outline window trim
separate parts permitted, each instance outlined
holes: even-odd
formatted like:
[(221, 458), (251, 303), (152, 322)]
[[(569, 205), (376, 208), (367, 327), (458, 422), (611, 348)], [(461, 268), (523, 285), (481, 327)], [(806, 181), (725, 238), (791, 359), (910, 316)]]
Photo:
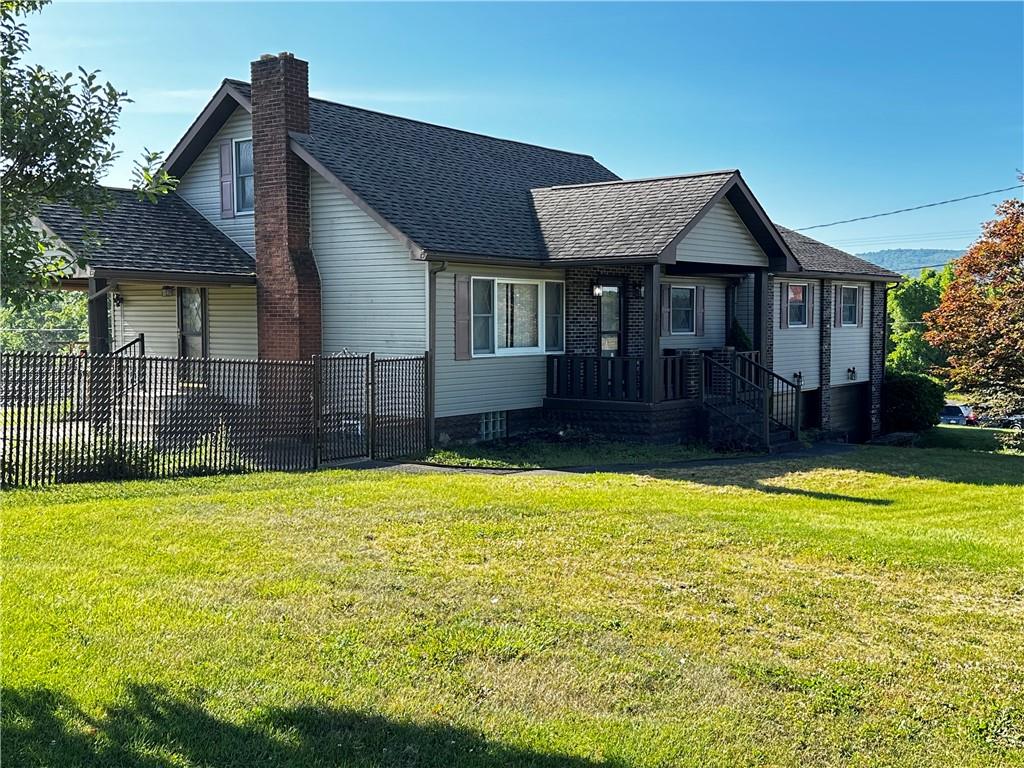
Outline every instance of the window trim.
[[(858, 317), (860, 313), (860, 286), (845, 284), (840, 284), (840, 328), (858, 327)], [(854, 318), (853, 322), (847, 322), (843, 310), (846, 305), (843, 301), (843, 292), (847, 289), (853, 289), (855, 298), (853, 303), (854, 311)]]
[[(793, 282), (788, 282), (786, 289), (787, 290), (786, 305), (787, 319), (786, 328), (795, 328), (800, 329), (810, 327), (808, 323), (808, 301), (809, 283)], [(789, 292), (792, 288), (799, 286), (803, 288), (803, 301), (797, 304), (802, 303), (804, 307), (804, 319), (803, 323), (793, 323), (790, 309), (794, 303), (790, 298)]]
[[(253, 181), (254, 193), (254, 205), (252, 210), (239, 210), (238, 203), (238, 181), (239, 177), (237, 163), (237, 144), (246, 142), (253, 143), (252, 136), (245, 138), (236, 138), (232, 139), (232, 188), (233, 208), (235, 216), (254, 216), (255, 200), (255, 181)], [(253, 174), (248, 174), (255, 178), (255, 159), (254, 161)]]
[[(472, 275), (470, 279), (470, 346), (471, 358), (478, 359), (501, 357), (544, 356), (565, 354), (566, 295), (564, 280), (535, 279)], [(536, 285), (538, 293), (537, 308), (538, 316), (537, 321), (538, 347), (500, 348), (497, 344), (497, 283)], [(492, 309), (494, 320), (491, 325), (491, 346), (494, 352), (477, 352), (475, 348), (474, 297), (477, 281), (485, 281), (491, 284), (493, 303)], [(562, 349), (549, 351), (545, 349), (546, 329), (546, 287), (547, 283), (557, 283), (562, 285)]]
[[(696, 336), (696, 285), (680, 284), (670, 284), (669, 299), (669, 336)], [(676, 331), (673, 327), (672, 316), (673, 312), (672, 303), (672, 292), (678, 289), (690, 291), (692, 296), (691, 309), (691, 321), (692, 330), (686, 331)]]

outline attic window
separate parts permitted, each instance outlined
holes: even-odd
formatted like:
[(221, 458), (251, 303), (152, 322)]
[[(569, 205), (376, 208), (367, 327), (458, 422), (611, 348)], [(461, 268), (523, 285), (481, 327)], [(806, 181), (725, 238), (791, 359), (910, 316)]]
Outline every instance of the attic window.
[(234, 141), (234, 164), (236, 213), (251, 213), (254, 209), (254, 184), (252, 139)]

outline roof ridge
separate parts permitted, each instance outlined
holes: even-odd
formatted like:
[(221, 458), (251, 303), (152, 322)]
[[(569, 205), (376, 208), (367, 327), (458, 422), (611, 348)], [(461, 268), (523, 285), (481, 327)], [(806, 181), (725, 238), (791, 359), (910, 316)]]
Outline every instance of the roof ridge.
[(540, 191), (588, 187), (642, 183), (673, 180), (698, 177), (739, 173), (739, 169), (734, 168), (672, 175), (631, 179), (621, 179), (609, 181), (549, 186), (535, 188), (530, 191)]
[[(495, 141), (526, 146), (551, 152), (596, 160), (592, 154), (556, 148), (520, 140), (501, 137), (454, 127), (432, 122), (367, 108), (330, 100), (310, 95), (310, 101), (316, 101), (333, 106), (336, 106), (391, 118), (467, 135), (479, 137)], [(230, 78), (225, 78), (224, 82), (244, 85), (251, 88), (251, 82)]]

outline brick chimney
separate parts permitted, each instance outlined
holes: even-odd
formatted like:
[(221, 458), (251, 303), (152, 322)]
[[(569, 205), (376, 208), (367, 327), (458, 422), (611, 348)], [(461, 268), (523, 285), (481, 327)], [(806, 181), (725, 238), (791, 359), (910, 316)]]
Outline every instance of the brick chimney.
[(251, 64), (251, 87), (255, 198), (255, 230), (259, 356), (263, 359), (306, 359), (321, 352), (321, 299), (319, 274), (310, 248), (309, 167), (289, 149), (289, 131), (309, 133), (308, 63), (285, 51), (276, 56), (265, 54)]

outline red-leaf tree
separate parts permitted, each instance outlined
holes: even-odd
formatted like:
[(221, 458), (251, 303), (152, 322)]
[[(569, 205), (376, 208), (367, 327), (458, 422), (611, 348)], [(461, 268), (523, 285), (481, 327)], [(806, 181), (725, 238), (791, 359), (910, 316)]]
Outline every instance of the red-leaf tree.
[[(954, 276), (943, 295), (939, 307), (924, 316), (928, 327), (926, 340), (949, 353), (948, 378), (957, 390), (973, 398), (992, 415), (1006, 417), (1024, 413), (1024, 201), (1013, 199), (1001, 203), (996, 210), (997, 218), (984, 225), (982, 237), (955, 263)], [(1013, 439), (1017, 443), (1022, 436), (1019, 427)]]

